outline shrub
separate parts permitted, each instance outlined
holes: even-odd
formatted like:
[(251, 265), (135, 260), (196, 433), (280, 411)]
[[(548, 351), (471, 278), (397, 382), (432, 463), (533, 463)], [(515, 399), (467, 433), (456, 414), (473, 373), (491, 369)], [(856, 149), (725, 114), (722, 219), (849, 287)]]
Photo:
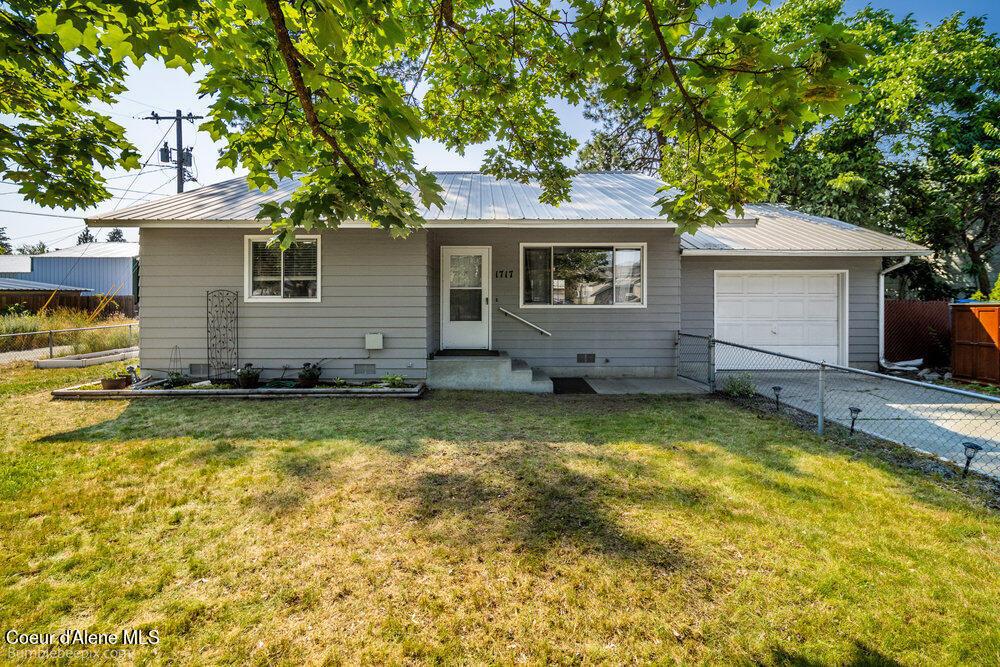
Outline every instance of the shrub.
[(10, 304), (0, 312), (0, 316), (7, 317), (16, 317), (30, 315), (31, 311), (26, 304), (20, 302), (18, 303)]
[(986, 301), (993, 302), (1000, 302), (1000, 276), (998, 276), (997, 280), (988, 295), (983, 293), (981, 290), (977, 290), (969, 296), (970, 300), (982, 302)]
[(382, 384), (390, 388), (400, 388), (405, 387), (406, 383), (405, 378), (400, 375), (396, 375), (386, 374), (381, 380)]
[(727, 377), (723, 384), (723, 393), (734, 398), (751, 398), (756, 392), (756, 387), (750, 373), (746, 372)]

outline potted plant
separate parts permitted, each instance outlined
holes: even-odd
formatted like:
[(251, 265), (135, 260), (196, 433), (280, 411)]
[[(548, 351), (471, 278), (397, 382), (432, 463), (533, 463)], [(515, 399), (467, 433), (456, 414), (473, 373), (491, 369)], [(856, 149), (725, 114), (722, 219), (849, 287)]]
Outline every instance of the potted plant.
[(109, 390), (119, 390), (124, 389), (132, 383), (132, 376), (126, 371), (119, 371), (106, 378), (102, 378), (101, 381), (102, 389)]
[(238, 386), (244, 389), (252, 389), (257, 387), (261, 373), (261, 369), (253, 367), (253, 363), (246, 363), (242, 368), (234, 368)]
[(298, 387), (305, 388), (312, 388), (316, 386), (322, 373), (322, 367), (317, 363), (305, 362), (300, 370), (298, 374)]

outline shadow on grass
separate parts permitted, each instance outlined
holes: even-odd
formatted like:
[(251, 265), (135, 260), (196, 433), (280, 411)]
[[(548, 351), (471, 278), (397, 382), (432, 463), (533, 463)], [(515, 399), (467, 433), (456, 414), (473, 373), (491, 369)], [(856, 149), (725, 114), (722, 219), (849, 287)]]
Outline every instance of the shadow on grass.
[[(846, 455), (785, 423), (733, 408), (730, 404), (703, 398), (682, 399), (674, 397), (536, 396), (466, 392), (435, 392), (421, 401), (374, 401), (370, 399), (299, 399), (261, 402), (184, 399), (134, 401), (113, 420), (43, 438), (39, 442), (96, 442), (129, 440), (194, 439), (194, 448), (182, 460), (194, 466), (239, 466), (262, 454), (273, 458), (271, 464), (283, 477), (305, 484), (324, 480), (341, 457), (356, 448), (378, 450), (405, 465), (426, 460), (431, 442), (449, 443), (471, 458), (487, 457), (500, 445), (518, 444), (490, 460), (494, 473), (505, 476), (531, 500), (516, 510), (524, 518), (521, 537), (528, 543), (540, 536), (558, 537), (569, 532), (592, 535), (608, 552), (645, 548), (604, 520), (597, 497), (638, 504), (689, 507), (714, 502), (706, 487), (679, 488), (659, 484), (657, 474), (635, 460), (617, 457), (607, 462), (620, 474), (628, 474), (645, 483), (593, 488), (600, 483), (571, 470), (553, 454), (550, 445), (564, 443), (582, 444), (593, 449), (580, 455), (596, 465), (610, 453), (603, 447), (625, 441), (672, 452), (706, 478), (737, 472), (767, 490), (803, 503), (825, 502), (830, 498), (795, 462), (802, 451), (837, 456)], [(505, 500), (503, 488), (491, 488), (490, 470), (480, 469), (472, 479), (467, 471), (434, 471), (399, 493), (421, 499), (418, 519), (434, 512), (472, 513)], [(903, 470), (882, 470), (912, 488), (920, 482), (915, 474)], [(921, 503), (945, 502), (919, 493)], [(286, 499), (276, 504), (285, 509), (294, 505)]]
[[(669, 538), (651, 539), (627, 531), (613, 517), (615, 513), (607, 502), (615, 497), (615, 485), (569, 469), (548, 447), (526, 444), (493, 457), (481, 468), (473, 472), (425, 472), (404, 481), (392, 489), (393, 496), (404, 503), (411, 520), (421, 525), (433, 541), (458, 547), (472, 545), (491, 546), (507, 544), (515, 551), (527, 551), (541, 554), (561, 545), (570, 545), (617, 559), (637, 562), (660, 571), (674, 571), (689, 564), (680, 542)], [(446, 522), (442, 529), (438, 529), (438, 520)]]
[[(892, 658), (887, 656), (865, 644), (855, 641), (853, 647), (853, 653), (842, 662), (837, 663), (846, 667), (900, 667), (901, 663)], [(781, 648), (775, 648), (771, 654), (771, 664), (783, 667), (824, 667), (830, 663), (823, 661), (816, 661), (793, 653)]]

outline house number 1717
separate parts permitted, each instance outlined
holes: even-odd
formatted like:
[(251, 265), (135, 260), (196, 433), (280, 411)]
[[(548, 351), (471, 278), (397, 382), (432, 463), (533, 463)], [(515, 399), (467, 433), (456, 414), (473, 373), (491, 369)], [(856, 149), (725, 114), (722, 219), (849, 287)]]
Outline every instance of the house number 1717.
[(499, 269), (495, 271), (495, 278), (513, 278), (513, 269)]

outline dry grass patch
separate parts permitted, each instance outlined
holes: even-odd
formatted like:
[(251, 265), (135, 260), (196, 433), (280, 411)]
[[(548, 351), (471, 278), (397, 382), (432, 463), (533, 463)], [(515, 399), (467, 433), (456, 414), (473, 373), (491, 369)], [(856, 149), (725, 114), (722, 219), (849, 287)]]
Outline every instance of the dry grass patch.
[(81, 624), (103, 632), (133, 625), (160, 631), (158, 652), (140, 648), (135, 659), (182, 662), (581, 662), (807, 662), (996, 663), (1000, 658), (1000, 523), (996, 515), (911, 473), (853, 456), (782, 422), (755, 416), (711, 400), (444, 394), (413, 402), (321, 399), (269, 402), (179, 400), (93, 403), (50, 402), (43, 390), (81, 380), (78, 371), (21, 371), (0, 381), (0, 410), (11, 417), (0, 429), (0, 578), (0, 626), (37, 631)]

